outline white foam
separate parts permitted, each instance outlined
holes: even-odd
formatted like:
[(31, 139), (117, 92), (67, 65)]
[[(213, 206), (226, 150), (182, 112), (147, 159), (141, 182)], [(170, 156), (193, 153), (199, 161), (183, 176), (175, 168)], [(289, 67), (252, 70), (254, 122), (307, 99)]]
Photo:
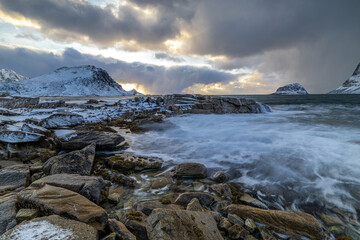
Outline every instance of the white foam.
[(155, 156), (178, 163), (185, 162), (195, 162), (204, 163), (207, 167), (242, 172), (236, 179), (250, 188), (260, 188), (268, 190), (267, 194), (277, 195), (273, 187), (278, 186), (298, 194), (303, 194), (302, 199), (325, 202), (350, 210), (352, 205), (359, 204), (359, 200), (353, 199), (351, 189), (355, 187), (359, 189), (360, 163), (358, 158), (360, 154), (360, 148), (358, 143), (360, 139), (360, 108), (356, 107), (336, 105), (299, 105), (295, 106), (278, 106), (273, 108), (274, 112), (267, 114), (238, 114), (216, 115), (189, 115), (167, 119), (163, 125), (154, 125), (155, 130), (129, 136), (131, 151), (141, 155)]

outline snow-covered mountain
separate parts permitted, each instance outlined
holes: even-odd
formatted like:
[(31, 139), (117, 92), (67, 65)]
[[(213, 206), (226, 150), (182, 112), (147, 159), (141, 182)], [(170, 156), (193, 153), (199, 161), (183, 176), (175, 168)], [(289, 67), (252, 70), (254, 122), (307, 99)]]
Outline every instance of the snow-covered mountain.
[(356, 68), (354, 72), (351, 77), (344, 82), (341, 86), (334, 90), (328, 93), (331, 94), (360, 94), (360, 63), (359, 63)]
[(308, 94), (308, 93), (303, 86), (302, 86), (298, 83), (291, 83), (293, 84), (289, 84), (282, 87), (278, 88), (276, 92), (272, 94), (279, 95), (304, 95)]
[(8, 92), (14, 96), (94, 96), (111, 96), (134, 95), (134, 92), (126, 92), (118, 83), (113, 80), (105, 70), (88, 65), (87, 66), (69, 67), (63, 67), (58, 69), (53, 72), (37, 77), (21, 81), (8, 81), (0, 82), (0, 92)]
[(5, 81), (16, 81), (28, 79), (28, 78), (16, 73), (16, 72), (10, 69), (0, 69), (0, 82)]

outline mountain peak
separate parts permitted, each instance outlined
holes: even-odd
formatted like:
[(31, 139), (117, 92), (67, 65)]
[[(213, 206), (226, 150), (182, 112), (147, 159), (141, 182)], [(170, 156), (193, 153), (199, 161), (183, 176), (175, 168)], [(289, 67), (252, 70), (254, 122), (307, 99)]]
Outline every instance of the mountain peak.
[(14, 71), (10, 69), (0, 69), (0, 81), (16, 81), (28, 79), (28, 78), (19, 74), (18, 74)]
[(13, 95), (26, 96), (113, 96), (134, 95), (134, 93), (125, 91), (117, 82), (113, 80), (109, 74), (105, 70), (89, 65), (84, 65), (86, 66), (64, 67), (60, 68), (50, 73), (23, 81), (11, 82), (3, 82), (1, 88)]
[(334, 90), (328, 93), (331, 94), (360, 94), (360, 62), (355, 69), (355, 70), (351, 77), (344, 82), (341, 86)]
[(288, 84), (284, 86), (277, 89), (275, 93), (272, 94), (279, 95), (304, 95), (308, 94), (308, 93), (303, 86), (298, 83), (291, 83), (293, 84)]

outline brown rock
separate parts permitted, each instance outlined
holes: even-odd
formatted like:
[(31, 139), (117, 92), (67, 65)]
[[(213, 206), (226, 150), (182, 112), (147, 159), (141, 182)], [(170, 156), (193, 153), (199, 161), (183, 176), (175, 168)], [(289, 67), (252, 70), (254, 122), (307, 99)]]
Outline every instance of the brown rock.
[(30, 206), (33, 208), (39, 209), (41, 213), (51, 213), (59, 215), (67, 216), (85, 223), (88, 223), (98, 229), (103, 229), (103, 228), (107, 221), (107, 216), (106, 211), (86, 198), (75, 192), (66, 189), (45, 184), (45, 185), (37, 187), (28, 187), (17, 194), (20, 206)]
[(222, 183), (220, 184), (214, 184), (210, 186), (210, 190), (211, 190), (217, 194), (219, 196), (223, 197), (227, 199), (231, 199), (232, 195), (232, 192), (228, 184)]
[(288, 235), (308, 237), (308, 238), (316, 240), (320, 240), (324, 238), (324, 235), (321, 224), (312, 216), (308, 214), (300, 212), (286, 211), (269, 210), (265, 210), (247, 206), (241, 205), (236, 205), (234, 204), (227, 207), (226, 210), (230, 213), (232, 213), (244, 218), (252, 218), (254, 221), (271, 226), (273, 228), (277, 231)]
[(88, 146), (82, 149), (50, 158), (43, 166), (43, 170), (45, 174), (49, 175), (65, 173), (71, 174), (90, 175), (93, 166), (95, 155), (95, 144), (93, 143)]
[(204, 240), (208, 239), (215, 240), (222, 240), (223, 238), (218, 230), (217, 225), (211, 214), (205, 212), (193, 211), (177, 210), (159, 209), (155, 209), (149, 217), (148, 217), (146, 226), (148, 234), (149, 240), (160, 240), (158, 239), (167, 240), (179, 239), (186, 240)]
[(228, 231), (230, 239), (234, 239), (235, 240), (241, 238), (245, 238), (249, 233), (246, 229), (239, 225), (235, 224), (229, 228)]
[(198, 178), (205, 178), (207, 174), (207, 170), (205, 166), (203, 164), (195, 163), (184, 163), (176, 166), (174, 170), (174, 177), (179, 178), (185, 177)]
[(139, 202), (134, 205), (134, 207), (136, 210), (141, 212), (145, 214), (146, 215), (150, 215), (153, 210), (157, 208), (163, 208), (177, 210), (175, 209), (180, 209), (180, 206), (172, 204), (164, 204), (157, 200), (148, 200), (150, 201), (145, 201)]
[(109, 157), (108, 162), (111, 168), (118, 170), (133, 171), (141, 171), (149, 169), (160, 169), (164, 161), (159, 158), (152, 158), (140, 156), (137, 156), (130, 153), (125, 153), (123, 154), (117, 154), (113, 156)]
[(186, 210), (191, 211), (205, 211), (205, 210), (201, 205), (198, 199), (197, 198), (193, 198), (188, 204)]
[(39, 211), (36, 209), (26, 209), (22, 208), (17, 212), (16, 217), (17, 222), (19, 223), (26, 220), (30, 220), (34, 218), (38, 217)]
[(157, 189), (165, 187), (167, 185), (172, 183), (172, 179), (169, 177), (161, 177), (161, 178), (154, 180), (151, 186), (152, 189)]
[(109, 219), (108, 224), (112, 232), (113, 231), (116, 235), (116, 236), (123, 240), (136, 240), (136, 237), (128, 230), (124, 224), (119, 221), (118, 221), (114, 219)]
[(16, 203), (17, 203), (16, 199), (16, 195), (13, 193), (9, 193), (0, 197), (0, 235), (12, 228), (16, 225)]

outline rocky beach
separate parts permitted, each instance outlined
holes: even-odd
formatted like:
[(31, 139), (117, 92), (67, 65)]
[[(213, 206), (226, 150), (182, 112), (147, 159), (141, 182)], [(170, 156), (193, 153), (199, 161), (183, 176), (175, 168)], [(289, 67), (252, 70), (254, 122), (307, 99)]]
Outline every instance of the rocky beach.
[(197, 162), (175, 164), (158, 157), (139, 155), (126, 149), (131, 149), (130, 135), (142, 134), (147, 131), (147, 124), (163, 124), (165, 119), (191, 114), (265, 114), (272, 111), (269, 106), (245, 98), (178, 94), (153, 97), (98, 98), (60, 99), (14, 97), (4, 93), (0, 99), (1, 114), (0, 151), (0, 208), (2, 213), (0, 217), (0, 240), (38, 239), (170, 239), (247, 239), (360, 239), (355, 229), (360, 226), (358, 221), (345, 213), (340, 217), (324, 213), (315, 215), (312, 208), (308, 212), (287, 210), (269, 203), (271, 196), (259, 198), (239, 184), (229, 172), (221, 171)]

